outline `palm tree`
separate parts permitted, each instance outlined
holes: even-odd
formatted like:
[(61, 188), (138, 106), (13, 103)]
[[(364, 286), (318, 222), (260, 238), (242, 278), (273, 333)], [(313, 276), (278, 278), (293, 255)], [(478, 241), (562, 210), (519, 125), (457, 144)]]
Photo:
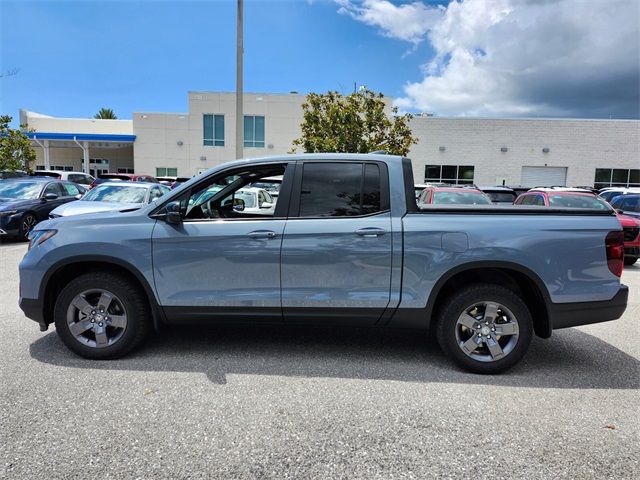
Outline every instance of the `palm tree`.
[(117, 117), (112, 109), (108, 108), (101, 108), (98, 113), (93, 117), (96, 119), (117, 119)]

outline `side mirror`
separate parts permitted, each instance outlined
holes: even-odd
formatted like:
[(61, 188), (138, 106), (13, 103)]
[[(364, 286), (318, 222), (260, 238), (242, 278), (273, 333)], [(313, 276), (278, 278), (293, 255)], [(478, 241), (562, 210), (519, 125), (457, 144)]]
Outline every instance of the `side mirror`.
[(234, 199), (234, 201), (233, 210), (236, 211), (241, 212), (245, 210), (245, 203), (243, 199), (242, 199), (236, 198), (238, 199)]
[(269, 209), (273, 207), (274, 205), (273, 203), (267, 202), (263, 202), (261, 206), (259, 207), (262, 209)]
[(46, 200), (56, 200), (58, 197), (59, 196), (54, 193), (48, 193), (44, 195), (43, 199)]
[(165, 207), (166, 214), (165, 217), (166, 222), (172, 224), (178, 224), (182, 223), (181, 205), (179, 201), (173, 201), (168, 203)]

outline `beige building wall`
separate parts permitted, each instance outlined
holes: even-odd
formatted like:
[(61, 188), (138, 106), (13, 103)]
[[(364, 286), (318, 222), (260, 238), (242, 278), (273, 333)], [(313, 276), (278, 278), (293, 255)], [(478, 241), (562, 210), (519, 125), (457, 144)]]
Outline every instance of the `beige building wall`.
[[(475, 183), (479, 185), (501, 184), (504, 178), (506, 184), (521, 184), (522, 166), (567, 167), (567, 185), (594, 185), (596, 168), (617, 168), (640, 169), (640, 120), (530, 119), (445, 118), (418, 116), (411, 121), (412, 132), (420, 141), (410, 151), (416, 183), (423, 183), (425, 179), (425, 165), (475, 165)], [(504, 147), (508, 148), (505, 153), (500, 150)], [(548, 154), (542, 151), (548, 147)]]
[(20, 124), (27, 124), (29, 129), (33, 129), (40, 132), (61, 133), (127, 134), (129, 135), (133, 134), (133, 124), (132, 120), (112, 120), (100, 119), (64, 118), (54, 117), (22, 109), (20, 111)]
[[(189, 111), (185, 114), (136, 112), (133, 116), (133, 123), (136, 140), (134, 144), (134, 152), (136, 171), (143, 173), (155, 174), (156, 167), (177, 167), (179, 176), (190, 176), (221, 163), (235, 159), (235, 93), (189, 92)], [(250, 158), (287, 153), (291, 149), (293, 140), (300, 136), (300, 124), (302, 120), (302, 105), (306, 96), (295, 94), (257, 94), (245, 93), (244, 98), (244, 115), (261, 115), (265, 117), (265, 148), (244, 148), (244, 158)], [(203, 119), (205, 114), (213, 114), (224, 115), (224, 146), (205, 146), (203, 140)]]

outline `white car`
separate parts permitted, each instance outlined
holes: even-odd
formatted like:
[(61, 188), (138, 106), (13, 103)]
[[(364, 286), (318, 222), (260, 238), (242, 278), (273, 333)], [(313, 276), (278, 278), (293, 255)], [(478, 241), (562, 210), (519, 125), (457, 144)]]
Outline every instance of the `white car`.
[(169, 187), (160, 184), (135, 182), (109, 182), (100, 185), (91, 190), (79, 200), (61, 205), (50, 212), (49, 217), (54, 218), (81, 214), (134, 209), (142, 207), (170, 191)]
[(46, 176), (56, 178), (62, 180), (69, 181), (83, 186), (88, 189), (95, 179), (94, 177), (86, 173), (82, 172), (67, 171), (49, 170), (36, 170), (34, 173), (35, 176)]
[(275, 199), (278, 197), (280, 188), (283, 180), (283, 175), (278, 176), (266, 177), (255, 182), (250, 185), (250, 187), (257, 188), (265, 190)]
[(265, 215), (274, 215), (276, 200), (269, 192), (264, 189), (251, 187), (245, 187), (235, 192), (234, 196), (235, 200), (240, 199), (244, 202), (244, 209), (240, 211), (248, 214)]

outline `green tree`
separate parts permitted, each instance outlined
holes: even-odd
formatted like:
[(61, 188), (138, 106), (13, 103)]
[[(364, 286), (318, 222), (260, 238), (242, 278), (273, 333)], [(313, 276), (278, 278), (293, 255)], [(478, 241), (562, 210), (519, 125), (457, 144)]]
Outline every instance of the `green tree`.
[(407, 155), (411, 145), (417, 143), (417, 139), (413, 137), (409, 124), (412, 114), (398, 115), (397, 107), (391, 108), (391, 115), (387, 115), (383, 94), (366, 89), (345, 96), (332, 90), (324, 94), (309, 93), (303, 106), (303, 121), (301, 125), (302, 136), (293, 142), (292, 153), (299, 147), (308, 153), (323, 152), (366, 153), (380, 150), (393, 155)]
[(95, 119), (117, 119), (117, 117), (112, 109), (108, 108), (101, 108), (94, 116)]
[(12, 129), (9, 125), (12, 120), (11, 116), (2, 115), (0, 118), (0, 171), (5, 170), (12, 171), (25, 169), (24, 170), (31, 171), (31, 163), (35, 161), (36, 157), (35, 151), (31, 145), (29, 139), (23, 131), (27, 129), (27, 125), (21, 125), (19, 129)]

